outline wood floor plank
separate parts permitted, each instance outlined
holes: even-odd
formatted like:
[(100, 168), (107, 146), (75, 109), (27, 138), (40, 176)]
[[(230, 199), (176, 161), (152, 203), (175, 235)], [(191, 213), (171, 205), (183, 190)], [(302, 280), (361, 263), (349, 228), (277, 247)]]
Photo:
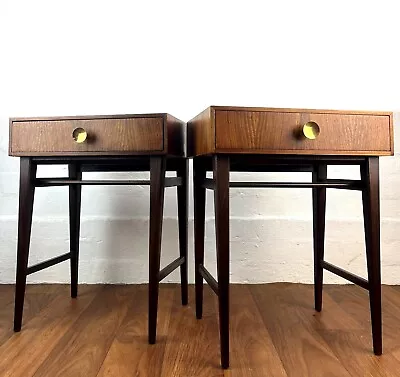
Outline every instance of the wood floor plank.
[(95, 377), (97, 374), (104, 360), (118, 328), (127, 311), (128, 305), (128, 299), (124, 294), (122, 286), (104, 286), (97, 294), (93, 301), (63, 336), (53, 349), (34, 375), (36, 377), (43, 377), (47, 376), (58, 377)]
[(315, 311), (314, 306), (314, 288), (312, 285), (298, 284), (289, 284), (286, 289), (288, 297), (297, 308), (299, 313), (301, 313), (303, 320), (307, 322), (307, 325), (317, 330), (338, 330), (353, 331), (362, 330), (363, 328), (359, 322), (346, 312), (345, 308), (343, 308), (327, 294), (326, 290), (323, 291), (323, 310), (320, 312)]
[[(14, 295), (14, 286), (10, 285), (0, 285), (0, 346), (9, 338), (13, 335), (12, 323), (13, 319)], [(24, 317), (24, 324), (26, 320)]]
[[(386, 346), (388, 352), (389, 352), (400, 362), (400, 341), (399, 332), (400, 324), (399, 326), (400, 310), (400, 286), (385, 286), (383, 290), (383, 296), (384, 318), (383, 317), (384, 335), (387, 332), (391, 332), (392, 336), (390, 339), (397, 339), (397, 342), (390, 343), (388, 347)], [(390, 312), (390, 316), (385, 313)]]
[(180, 296), (179, 292), (175, 293), (175, 298), (171, 316), (174, 320), (170, 322), (162, 370), (162, 377), (184, 377), (188, 376), (193, 377), (219, 377), (224, 376), (224, 371), (220, 368), (219, 353), (219, 345), (218, 328), (215, 295), (208, 286), (204, 286), (204, 300), (203, 319), (197, 320), (195, 315), (194, 300), (194, 290), (192, 285), (189, 289), (189, 305), (183, 308), (179, 308)]
[[(67, 286), (61, 285), (55, 285), (43, 284), (41, 285), (27, 285), (24, 309), (23, 323), (23, 327), (33, 318), (37, 315), (60, 293), (64, 291), (67, 292)], [(0, 346), (14, 334), (13, 329), (14, 299), (15, 285), (0, 285)], [(66, 296), (68, 299), (68, 292)]]
[[(372, 351), (372, 340), (368, 292), (356, 286), (350, 285), (345, 285), (337, 286), (333, 285), (326, 288), (326, 292), (348, 313), (365, 329), (367, 335), (365, 341)], [(382, 306), (383, 328), (383, 355), (400, 352), (399, 330), (400, 306), (400, 295), (387, 286), (382, 286)]]
[(324, 286), (323, 312), (317, 314), (313, 308), (313, 285), (306, 285), (278, 283), (252, 286), (231, 285), (231, 369), (225, 370), (220, 369), (220, 357), (217, 306), (216, 295), (206, 285), (204, 297), (204, 319), (195, 319), (194, 300), (194, 287), (189, 287), (189, 306), (181, 307), (179, 285), (161, 285), (158, 327), (158, 341), (156, 345), (147, 345), (147, 285), (109, 286), (81, 286), (78, 299), (70, 300), (68, 285), (28, 286), (23, 329), (17, 334), (12, 333), (14, 286), (0, 286), (0, 341), (0, 377), (80, 377), (142, 376), (161, 377), (232, 377), (275, 376), (292, 377), (327, 376), (400, 377), (400, 287), (383, 286), (383, 316), (384, 354), (378, 358), (372, 352), (369, 300), (367, 292), (353, 285)]
[(256, 285), (249, 287), (256, 301), (265, 324), (268, 330), (289, 377), (307, 377), (334, 376), (349, 377), (350, 375), (337, 358), (321, 336), (316, 330), (309, 326), (305, 326), (301, 313), (299, 313), (298, 307), (290, 292), (291, 288), (289, 284), (270, 284), (266, 285)]
[[(309, 285), (303, 285), (291, 284), (287, 292), (287, 299), (291, 299), (297, 305), (298, 313), (302, 316), (303, 326), (315, 328), (338, 359), (352, 376), (360, 376), (395, 377), (390, 370), (397, 370), (400, 366), (392, 355), (385, 355), (382, 359), (373, 354), (369, 339), (371, 338), (370, 332), (370, 327), (366, 328), (359, 323), (353, 316), (346, 312), (346, 308), (341, 306), (329, 296), (329, 292), (330, 286), (325, 286), (323, 297), (323, 309), (321, 313), (316, 313), (312, 307), (313, 301), (313, 287)], [(364, 304), (368, 309), (368, 298), (363, 296)]]
[(65, 289), (60, 287), (59, 291), (49, 305), (30, 321), (24, 325), (21, 332), (12, 335), (0, 348), (0, 375), (4, 377), (28, 377), (33, 376), (36, 371), (48, 355), (53, 348), (93, 299), (99, 288), (93, 287), (81, 288), (81, 293), (78, 300), (73, 300), (68, 297), (69, 292)]
[(364, 330), (358, 331), (337, 331), (321, 330), (320, 333), (334, 353), (352, 376), (375, 377), (399, 377), (400, 362), (394, 358), (392, 354), (384, 354), (380, 357), (373, 354), (369, 341), (366, 341), (371, 335)]
[[(157, 343), (153, 345), (148, 344), (147, 330), (148, 328), (148, 287), (143, 285), (141, 286), (131, 286), (132, 294), (132, 301), (128, 311), (112, 343), (109, 351), (104, 361), (98, 374), (98, 377), (114, 377), (141, 376), (157, 377), (161, 375), (161, 371), (164, 355), (165, 346), (168, 336), (168, 328), (173, 300), (177, 287), (173, 285), (162, 285), (160, 289), (157, 331)], [(175, 303), (177, 310), (183, 309), (180, 304)]]
[(387, 332), (391, 332), (392, 335), (390, 339), (396, 340), (396, 342), (391, 343), (386, 346), (388, 352), (390, 352), (395, 356), (397, 360), (400, 360), (400, 339), (398, 331), (400, 327), (399, 325), (400, 311), (400, 286), (383, 286), (383, 311), (384, 309), (383, 325), (385, 329), (384, 334)]
[(232, 285), (232, 289), (230, 313), (231, 327), (230, 333), (231, 345), (231, 373), (232, 377), (261, 377), (265, 376), (274, 377), (287, 377), (284, 367), (267, 329), (247, 285)]

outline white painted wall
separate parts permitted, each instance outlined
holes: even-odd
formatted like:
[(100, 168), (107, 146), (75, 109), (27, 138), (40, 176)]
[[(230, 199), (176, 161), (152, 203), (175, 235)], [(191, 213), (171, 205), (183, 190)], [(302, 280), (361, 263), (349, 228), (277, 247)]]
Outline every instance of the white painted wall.
[[(225, 105), (382, 110), (400, 110), (400, 79), (398, 71), (399, 35), (397, 1), (337, 1), (329, 3), (318, 1), (121, 1), (78, 0), (60, 1), (0, 0), (0, 283), (14, 282), (19, 159), (7, 157), (9, 116), (67, 115), (169, 112), (186, 121), (209, 105)], [(252, 190), (231, 191), (232, 282), (312, 281), (311, 194), (309, 190)], [(80, 282), (138, 283), (147, 281), (148, 188), (106, 187), (84, 187), (83, 194)], [(328, 195), (327, 260), (365, 276), (365, 264), (360, 193), (331, 191)], [(67, 188), (44, 188), (37, 190), (30, 262), (34, 263), (68, 250)], [(400, 284), (400, 157), (396, 156), (381, 159), (382, 264), (383, 282)], [(177, 255), (176, 202), (174, 189), (167, 189), (162, 257), (164, 264)], [(69, 282), (68, 263), (29, 276), (29, 282)], [(211, 194), (207, 206), (207, 240), (206, 263), (213, 272), (215, 259)], [(328, 170), (331, 177), (356, 178), (357, 169), (333, 167)], [(39, 169), (41, 175), (66, 174), (66, 167)], [(292, 179), (288, 174), (264, 174), (255, 178)], [(327, 282), (343, 282), (327, 274)], [(190, 226), (190, 256), (192, 253), (192, 220)], [(298, 179), (309, 179), (308, 174), (297, 174)], [(400, 141), (396, 140), (396, 148), (400, 151)], [(193, 263), (189, 272), (193, 276)]]

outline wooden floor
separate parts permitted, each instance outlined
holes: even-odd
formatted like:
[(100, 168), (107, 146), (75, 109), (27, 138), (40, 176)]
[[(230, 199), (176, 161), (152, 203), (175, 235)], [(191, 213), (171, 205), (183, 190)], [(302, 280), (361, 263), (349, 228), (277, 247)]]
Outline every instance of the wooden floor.
[(219, 368), (219, 347), (216, 299), (207, 286), (205, 293), (204, 319), (195, 320), (193, 289), (190, 290), (190, 305), (184, 308), (180, 304), (179, 285), (161, 285), (157, 345), (147, 345), (147, 285), (113, 286), (80, 286), (79, 299), (70, 300), (68, 285), (28, 285), (22, 333), (12, 333), (13, 299), (13, 286), (0, 286), (0, 376), (18, 377), (43, 376), (53, 377), (158, 376), (204, 377), (227, 376), (285, 376), (289, 377), (326, 376), (400, 376), (400, 287), (383, 286), (384, 356), (376, 357), (372, 352), (367, 292), (355, 286), (326, 286), (324, 292), (324, 308), (322, 313), (313, 312), (313, 286), (281, 283), (262, 285), (233, 285), (231, 291), (231, 370), (224, 371)]

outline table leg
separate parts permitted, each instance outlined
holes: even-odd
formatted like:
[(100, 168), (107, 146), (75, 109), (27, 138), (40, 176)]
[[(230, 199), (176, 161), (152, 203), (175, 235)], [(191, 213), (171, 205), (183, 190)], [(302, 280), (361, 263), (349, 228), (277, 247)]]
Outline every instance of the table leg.
[(361, 178), (364, 182), (366, 186), (362, 193), (366, 250), (368, 274), (370, 303), (372, 330), (374, 354), (378, 355), (382, 355), (382, 317), (381, 294), (380, 247), (380, 220), (379, 197), (379, 161), (378, 157), (368, 157), (365, 162), (361, 166)]
[[(70, 262), (71, 284), (71, 297), (76, 299), (77, 295), (78, 275), (79, 253), (80, 218), (81, 204), (81, 185), (69, 185), (69, 218), (70, 240), (70, 251), (71, 255)], [(82, 180), (82, 174), (79, 164), (69, 164), (68, 168), (69, 170), (69, 179)]]
[(19, 201), (18, 235), (17, 252), (17, 263), (16, 282), (15, 301), (14, 324), (14, 331), (18, 332), (21, 330), (25, 292), (29, 253), (31, 231), (33, 208), (35, 187), (32, 181), (36, 176), (36, 164), (28, 157), (21, 157), (20, 162), (20, 178)]
[(179, 241), (180, 257), (184, 259), (184, 263), (180, 266), (181, 280), (181, 299), (182, 305), (187, 305), (188, 301), (188, 251), (188, 181), (188, 159), (182, 159), (177, 170), (177, 176), (182, 178), (182, 186), (177, 187), (178, 222), (179, 232)]
[[(326, 203), (326, 188), (312, 188), (313, 210), (313, 229), (314, 263), (314, 286), (315, 308), (316, 311), (320, 312), (322, 308), (323, 273), (323, 268), (321, 263), (324, 259), (325, 228)], [(327, 179), (327, 164), (319, 164), (314, 167), (312, 174), (312, 179), (313, 183), (324, 181)]]
[(204, 247), (205, 225), (205, 215), (206, 193), (206, 189), (200, 184), (206, 176), (206, 168), (202, 159), (194, 158), (193, 163), (194, 185), (194, 226), (195, 248), (195, 284), (196, 306), (196, 315), (197, 319), (201, 319), (203, 310), (203, 278), (200, 273), (199, 266), (204, 264)]
[(215, 155), (213, 162), (213, 175), (215, 183), (214, 195), (215, 215), (217, 262), (219, 312), (220, 339), (221, 345), (221, 364), (223, 368), (229, 368), (229, 265), (230, 261), (229, 238), (229, 178), (230, 164), (228, 156), (220, 155)]
[(166, 158), (162, 156), (150, 157), (150, 192), (149, 249), (149, 300), (148, 323), (148, 340), (150, 344), (154, 344), (156, 340), (157, 312), (158, 308), (159, 280), (161, 247), (164, 198), (166, 163)]

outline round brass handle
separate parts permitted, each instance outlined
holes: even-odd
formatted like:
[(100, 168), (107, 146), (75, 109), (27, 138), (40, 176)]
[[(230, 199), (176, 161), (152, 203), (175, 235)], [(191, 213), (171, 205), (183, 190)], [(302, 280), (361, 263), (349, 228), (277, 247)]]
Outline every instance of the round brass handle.
[(75, 128), (73, 131), (72, 136), (75, 142), (80, 144), (81, 143), (85, 142), (87, 138), (87, 133), (85, 129), (78, 127), (80, 128)]
[(317, 138), (320, 133), (320, 128), (319, 126), (316, 122), (310, 121), (303, 125), (302, 130), (303, 135), (308, 139), (313, 140)]

